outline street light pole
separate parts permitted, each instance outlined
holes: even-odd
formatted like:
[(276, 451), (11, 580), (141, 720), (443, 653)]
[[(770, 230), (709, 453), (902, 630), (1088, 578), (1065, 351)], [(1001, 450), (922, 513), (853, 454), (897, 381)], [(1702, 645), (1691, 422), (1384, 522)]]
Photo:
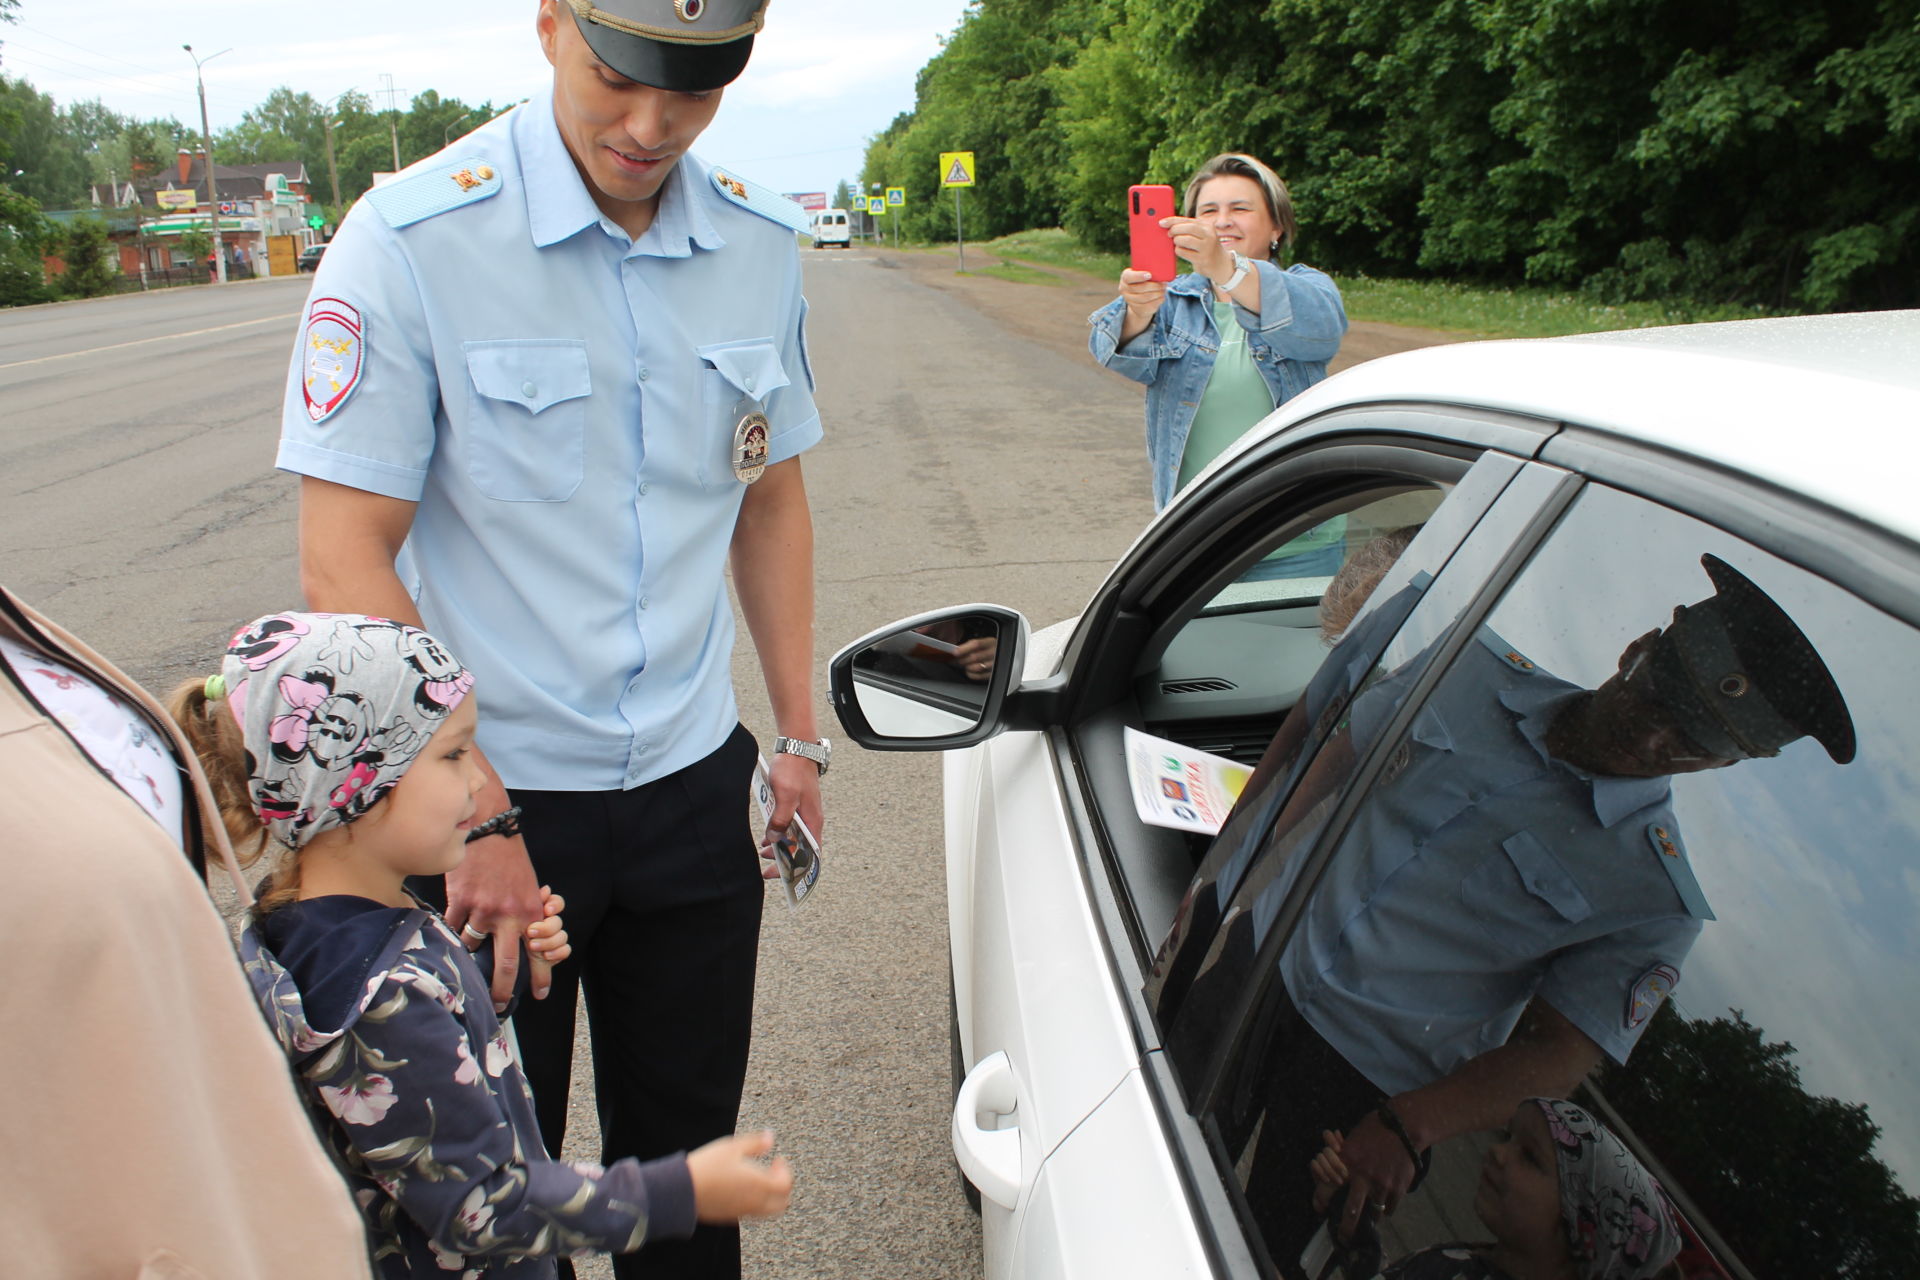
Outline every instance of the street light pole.
[(203, 79), (201, 68), (204, 63), (233, 50), (227, 49), (203, 59), (193, 54), (191, 44), (183, 44), (183, 48), (195, 62), (206, 159), (206, 174), (211, 214), (217, 279), (222, 285), (228, 282), (227, 268), (215, 178), (213, 152)]
[(450, 133), (452, 128), (479, 113), (477, 108), (468, 111), (443, 129), (443, 150), (450, 145)]
[(338, 210), (341, 200), (332, 131), (338, 122), (336, 115), (341, 99), (356, 90), (351, 88), (336, 95), (324, 105), (324, 136), (333, 207)]

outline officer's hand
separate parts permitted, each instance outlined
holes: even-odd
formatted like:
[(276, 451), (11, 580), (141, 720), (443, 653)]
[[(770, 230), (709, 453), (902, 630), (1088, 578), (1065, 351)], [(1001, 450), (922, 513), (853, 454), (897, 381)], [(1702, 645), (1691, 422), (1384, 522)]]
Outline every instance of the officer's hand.
[(817, 842), (823, 844), (823, 816), (819, 769), (813, 761), (788, 753), (777, 753), (772, 758), (770, 775), (773, 803), (766, 833), (762, 837), (760, 854), (766, 861), (762, 877), (772, 879), (778, 876), (777, 865), (772, 862), (772, 839), (775, 833), (783, 832), (797, 812)]
[(997, 637), (987, 636), (964, 641), (957, 646), (952, 658), (953, 663), (959, 667), (969, 681), (984, 682), (991, 678), (997, 655)]
[[(478, 945), (475, 933), (508, 940), (521, 938), (531, 923), (546, 918), (541, 893), (521, 836), (486, 836), (466, 847), (464, 860), (446, 875), (447, 908), (445, 918), (470, 946)], [(520, 961), (520, 948), (511, 944), (496, 947), (491, 991), (496, 1009), (503, 1010), (512, 995)], [(505, 790), (496, 783), (482, 790), (478, 812), (489, 816), (507, 807)], [(544, 991), (550, 983), (550, 966), (535, 958), (532, 976), (535, 989)]]
[[(1341, 1239), (1350, 1239), (1367, 1204), (1373, 1204), (1379, 1214), (1392, 1214), (1406, 1193), (1416, 1172), (1401, 1141), (1371, 1112), (1345, 1133), (1337, 1155), (1340, 1164), (1344, 1165), (1349, 1189), (1337, 1233)], [(1324, 1212), (1333, 1195), (1334, 1187), (1324, 1182), (1317, 1183), (1313, 1201), (1316, 1212)]]

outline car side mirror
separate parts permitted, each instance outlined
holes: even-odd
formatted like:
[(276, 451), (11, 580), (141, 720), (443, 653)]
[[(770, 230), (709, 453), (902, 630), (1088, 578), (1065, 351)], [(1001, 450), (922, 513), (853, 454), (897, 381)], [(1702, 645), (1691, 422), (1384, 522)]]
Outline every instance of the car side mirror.
[(888, 625), (843, 648), (829, 664), (832, 705), (847, 736), (867, 749), (894, 751), (951, 749), (975, 745), (1002, 730), (1001, 712), (1009, 691), (1022, 670), (1028, 627), (1022, 614), (996, 605), (971, 605), (914, 616)]

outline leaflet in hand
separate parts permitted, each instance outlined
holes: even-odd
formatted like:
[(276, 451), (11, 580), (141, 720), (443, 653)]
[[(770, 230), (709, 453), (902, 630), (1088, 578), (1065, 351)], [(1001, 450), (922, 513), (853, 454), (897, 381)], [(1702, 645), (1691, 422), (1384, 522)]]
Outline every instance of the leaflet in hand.
[[(817, 840), (796, 812), (784, 831), (777, 833), (767, 831), (763, 838), (763, 846), (770, 838), (773, 856), (790, 908), (797, 909), (818, 881), (821, 867), (821, 852)], [(774, 803), (767, 759), (762, 755), (758, 760), (750, 789), (759, 813), (763, 830), (770, 824)]]
[(1210, 834), (1219, 830), (1253, 770), (1233, 760), (1201, 751), (1126, 727), (1125, 739), (1128, 773), (1139, 818), (1149, 824)]

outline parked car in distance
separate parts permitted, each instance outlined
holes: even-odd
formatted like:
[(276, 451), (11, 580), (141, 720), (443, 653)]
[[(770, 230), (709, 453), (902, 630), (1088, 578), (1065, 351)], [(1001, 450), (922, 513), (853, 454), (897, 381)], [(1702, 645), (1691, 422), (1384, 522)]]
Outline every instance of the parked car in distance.
[(838, 208), (828, 208), (819, 211), (814, 215), (811, 234), (815, 248), (839, 247), (844, 248), (850, 247), (850, 224), (847, 210)]
[[(871, 750), (943, 750), (957, 1163), (981, 1198), (987, 1276), (1310, 1276), (1345, 1251), (1314, 1214), (1308, 1164), (1332, 1130), (1389, 1211), (1363, 1207), (1386, 1263), (1447, 1242), (1504, 1239), (1519, 1214), (1494, 1137), (1530, 1093), (1569, 1097), (1615, 1132), (1669, 1195), (1686, 1277), (1906, 1274), (1920, 1246), (1920, 851), (1920, 359), (1920, 311), (1768, 320), (1429, 348), (1356, 365), (1286, 404), (1200, 475), (1150, 524), (1077, 618), (1032, 635), (1018, 612), (976, 604), (904, 618), (847, 646), (831, 662), (832, 700), (848, 735)], [(1256, 766), (1216, 834), (1142, 822), (1142, 800), (1190, 800), (1180, 758), (1199, 751)], [(1311, 530), (1344, 548), (1338, 575), (1296, 573), (1279, 549)], [(1654, 1205), (1604, 1208), (1601, 1234), (1657, 1219)]]
[(296, 265), (299, 272), (308, 272), (316, 270), (327, 249), (327, 244), (318, 244), (303, 249), (298, 256)]

